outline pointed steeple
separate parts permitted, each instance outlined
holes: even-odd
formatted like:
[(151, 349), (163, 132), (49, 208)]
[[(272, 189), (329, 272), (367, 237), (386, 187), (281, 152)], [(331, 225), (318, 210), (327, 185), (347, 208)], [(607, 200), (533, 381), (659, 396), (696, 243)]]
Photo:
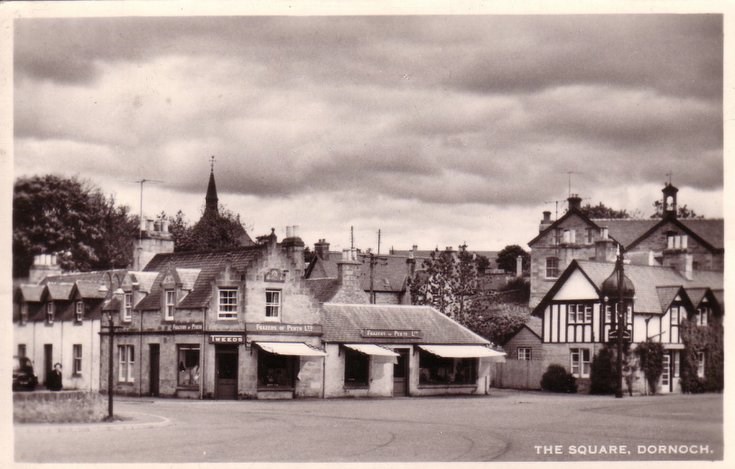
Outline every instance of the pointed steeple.
[(211, 169), (209, 181), (206, 195), (205, 200), (205, 214), (212, 213), (218, 213), (218, 199), (215, 180), (213, 171), (214, 163), (214, 155), (211, 158)]

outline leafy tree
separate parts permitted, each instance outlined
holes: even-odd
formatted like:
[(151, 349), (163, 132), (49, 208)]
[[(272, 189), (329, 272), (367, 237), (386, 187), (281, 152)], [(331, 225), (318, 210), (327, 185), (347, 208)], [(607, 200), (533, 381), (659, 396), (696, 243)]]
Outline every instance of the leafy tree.
[[(689, 209), (687, 205), (681, 205), (677, 207), (677, 218), (686, 219), (700, 219), (705, 218), (697, 214), (693, 209)], [(653, 204), (655, 211), (649, 218), (663, 218), (663, 202), (660, 200), (656, 200)]]
[(649, 388), (652, 394), (656, 394), (657, 383), (663, 372), (663, 358), (664, 350), (662, 344), (649, 339), (641, 343), (635, 348), (635, 353), (639, 359), (640, 367), (643, 372)]
[(167, 216), (163, 211), (161, 215), (169, 220), (169, 230), (172, 235), (176, 252), (195, 251), (201, 251), (232, 248), (250, 244), (250, 240), (243, 227), (239, 216), (221, 207), (218, 212), (205, 212), (198, 222), (191, 227), (182, 211), (178, 211), (175, 216)]
[(507, 272), (516, 272), (516, 267), (517, 257), (522, 255), (522, 268), (524, 271), (528, 271), (530, 264), (530, 254), (518, 245), (508, 245), (499, 252), (497, 256), (497, 264), (499, 269), (503, 269)]
[(469, 329), (496, 344), (504, 344), (523, 327), (528, 320), (530, 313), (529, 308), (523, 304), (502, 303), (498, 299), (491, 296), (472, 297), (469, 311), (465, 316), (463, 323)]
[(128, 206), (117, 206), (113, 196), (105, 197), (98, 188), (88, 181), (51, 175), (18, 178), (14, 184), (13, 205), (13, 275), (18, 278), (27, 276), (35, 255), (44, 253), (57, 254), (61, 269), (82, 271), (120, 267), (125, 267), (132, 263), (132, 244), (138, 229), (138, 217), (130, 215)]
[[(616, 346), (610, 343), (606, 343), (594, 357), (591, 365), (590, 382), (590, 394), (615, 394), (618, 385), (617, 378), (617, 350)], [(630, 342), (625, 341), (624, 345), (622, 359), (623, 377), (627, 384), (629, 393), (632, 395), (632, 385), (635, 373), (635, 367), (630, 352)]]
[(478, 292), (478, 273), (476, 267), (476, 263), (472, 254), (467, 251), (467, 247), (464, 243), (460, 248), (457, 258), (456, 267), (456, 278), (453, 284), (455, 292), (454, 294), (457, 302), (456, 314), (456, 318), (459, 322), (463, 322), (465, 318), (465, 312), (469, 305), (469, 299)]
[(451, 251), (440, 251), (436, 248), (422, 264), (423, 270), (416, 273), (411, 280), (410, 290), (413, 304), (429, 305), (434, 307), (447, 316), (454, 317), (456, 293), (455, 288), (457, 283), (455, 254)]
[(631, 218), (631, 215), (625, 209), (621, 210), (617, 210), (609, 207), (608, 207), (601, 202), (594, 206), (587, 204), (581, 207), (580, 212), (589, 218), (598, 219), (624, 219)]
[(481, 274), (485, 272), (490, 266), (490, 260), (486, 257), (488, 256), (481, 255), (477, 255), (475, 259), (476, 267), (478, 274)]

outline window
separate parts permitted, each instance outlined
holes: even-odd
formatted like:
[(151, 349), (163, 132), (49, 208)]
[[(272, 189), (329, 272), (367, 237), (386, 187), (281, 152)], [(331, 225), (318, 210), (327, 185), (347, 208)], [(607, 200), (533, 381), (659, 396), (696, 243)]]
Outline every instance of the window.
[(419, 378), (419, 384), (454, 384), (458, 385), (467, 384), (475, 384), (477, 377), (477, 364), (478, 362), (476, 358), (465, 358), (459, 359), (440, 357), (424, 351), (420, 351), (419, 362), (420, 371)]
[(293, 388), (294, 384), (294, 361), (298, 361), (298, 357), (293, 357), (282, 355), (278, 355), (259, 350), (258, 353), (258, 388)]
[(573, 348), (570, 350), (571, 360), (571, 372), (573, 376), (585, 378), (590, 376), (590, 350), (585, 348)]
[(694, 321), (697, 326), (707, 326), (709, 313), (710, 312), (709, 307), (705, 306), (701, 306), (701, 307), (697, 309), (697, 312), (694, 318)]
[(165, 290), (165, 315), (164, 319), (167, 321), (171, 321), (174, 319), (175, 299), (175, 290)]
[(281, 290), (266, 290), (266, 317), (271, 318), (277, 318), (280, 316), (281, 300)]
[(517, 359), (520, 360), (531, 360), (532, 358), (532, 349), (528, 347), (518, 347), (517, 350)]
[(83, 320), (84, 309), (84, 305), (83, 301), (77, 301), (75, 304), (75, 321), (80, 324)]
[(586, 244), (592, 244), (593, 242), (595, 230), (596, 229), (588, 228), (586, 230)]
[(349, 349), (344, 349), (345, 359), (345, 373), (344, 380), (345, 386), (368, 386), (369, 372), (370, 358), (368, 355)]
[(18, 344), (17, 355), (21, 358), (26, 357), (26, 344)]
[(236, 319), (238, 307), (237, 300), (237, 294), (238, 290), (235, 288), (220, 288), (218, 291), (218, 319)]
[(53, 324), (54, 320), (54, 314), (55, 310), (53, 301), (46, 304), (46, 316), (47, 324)]
[(672, 250), (686, 250), (688, 246), (688, 240), (687, 235), (680, 235), (676, 233), (668, 233), (667, 236), (667, 249)]
[(178, 348), (178, 372), (177, 385), (180, 387), (198, 387), (200, 382), (200, 347), (197, 345), (180, 345)]
[(571, 304), (567, 305), (568, 315), (568, 323), (573, 324), (592, 324), (592, 304)]
[(705, 352), (701, 351), (697, 353), (697, 376), (700, 378), (704, 378), (705, 374)]
[(134, 345), (119, 345), (118, 348), (119, 361), (118, 380), (121, 382), (127, 382), (131, 383), (134, 382)]
[(552, 243), (553, 245), (557, 245), (561, 244), (563, 233), (562, 229), (558, 228), (556, 228), (553, 235)]
[(73, 347), (73, 370), (72, 368), (73, 375), (78, 376), (82, 374), (82, 344), (74, 344)]
[(20, 325), (24, 325), (27, 323), (28, 319), (28, 304), (24, 302), (21, 304), (20, 315)]
[(547, 257), (546, 260), (546, 278), (557, 278), (559, 275), (559, 259), (555, 257)]
[[(607, 303), (605, 306), (605, 321), (608, 323), (617, 323), (617, 318), (612, 318), (612, 311), (618, 312), (618, 303)], [(632, 305), (628, 304), (627, 307), (625, 322), (626, 325), (630, 326), (633, 321), (632, 316), (633, 312)]]
[(123, 316), (122, 320), (129, 323), (132, 319), (132, 293), (124, 293), (124, 303)]

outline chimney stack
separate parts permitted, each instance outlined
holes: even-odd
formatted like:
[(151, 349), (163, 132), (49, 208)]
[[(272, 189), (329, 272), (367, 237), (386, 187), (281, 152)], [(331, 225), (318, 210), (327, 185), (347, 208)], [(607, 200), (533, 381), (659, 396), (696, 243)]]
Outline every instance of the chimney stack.
[(519, 254), (516, 259), (516, 277), (520, 277), (519, 278), (523, 276), (523, 257)]
[(615, 262), (617, 255), (614, 241), (608, 236), (608, 227), (602, 227), (600, 231), (600, 238), (595, 241), (595, 260), (599, 262)]
[(29, 283), (38, 284), (47, 276), (59, 275), (63, 272), (57, 262), (57, 256), (54, 254), (42, 254), (34, 256), (34, 262), (29, 271)]
[(352, 249), (344, 249), (342, 259), (337, 263), (338, 267), (338, 276), (339, 288), (330, 301), (334, 303), (359, 304), (368, 304), (370, 303), (368, 294), (362, 289), (360, 279), (359, 271), (361, 263), (357, 259), (356, 251)]
[(567, 200), (568, 200), (568, 207), (570, 211), (574, 209), (576, 210), (580, 210), (581, 208), (581, 203), (582, 199), (576, 194), (571, 194)]
[(322, 260), (327, 260), (329, 256), (329, 250), (330, 244), (324, 239), (319, 239), (317, 243), (314, 244), (314, 251), (317, 257)]
[(298, 236), (298, 227), (294, 225), (286, 227), (286, 233), (287, 237), (282, 241), (281, 245), (294, 266), (296, 277), (300, 276), (304, 268), (305, 261), (304, 260), (304, 251), (305, 243)]
[(543, 218), (540, 223), (539, 228), (539, 232), (543, 232), (546, 228), (552, 224), (552, 222), (550, 218), (551, 212), (549, 211), (543, 211)]

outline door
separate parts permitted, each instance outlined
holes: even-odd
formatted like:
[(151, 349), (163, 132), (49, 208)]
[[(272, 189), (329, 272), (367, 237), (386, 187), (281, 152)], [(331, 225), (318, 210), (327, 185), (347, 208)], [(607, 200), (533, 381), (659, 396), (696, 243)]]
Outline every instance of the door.
[(397, 358), (397, 362), (394, 366), (393, 377), (393, 396), (408, 396), (409, 359), (409, 349), (396, 349), (395, 352), (399, 354)]
[(152, 396), (159, 396), (159, 390), (160, 374), (159, 370), (160, 356), (160, 344), (149, 344), (149, 360), (150, 364), (149, 369), (149, 394)]
[(238, 350), (236, 346), (216, 346), (215, 355), (215, 389), (216, 399), (237, 399), (238, 360)]
[(44, 344), (44, 366), (43, 370), (44, 370), (43, 378), (45, 383), (53, 369), (53, 344)]
[(671, 357), (669, 352), (665, 352), (663, 356), (663, 369), (661, 377), (661, 393), (667, 393), (671, 392)]

